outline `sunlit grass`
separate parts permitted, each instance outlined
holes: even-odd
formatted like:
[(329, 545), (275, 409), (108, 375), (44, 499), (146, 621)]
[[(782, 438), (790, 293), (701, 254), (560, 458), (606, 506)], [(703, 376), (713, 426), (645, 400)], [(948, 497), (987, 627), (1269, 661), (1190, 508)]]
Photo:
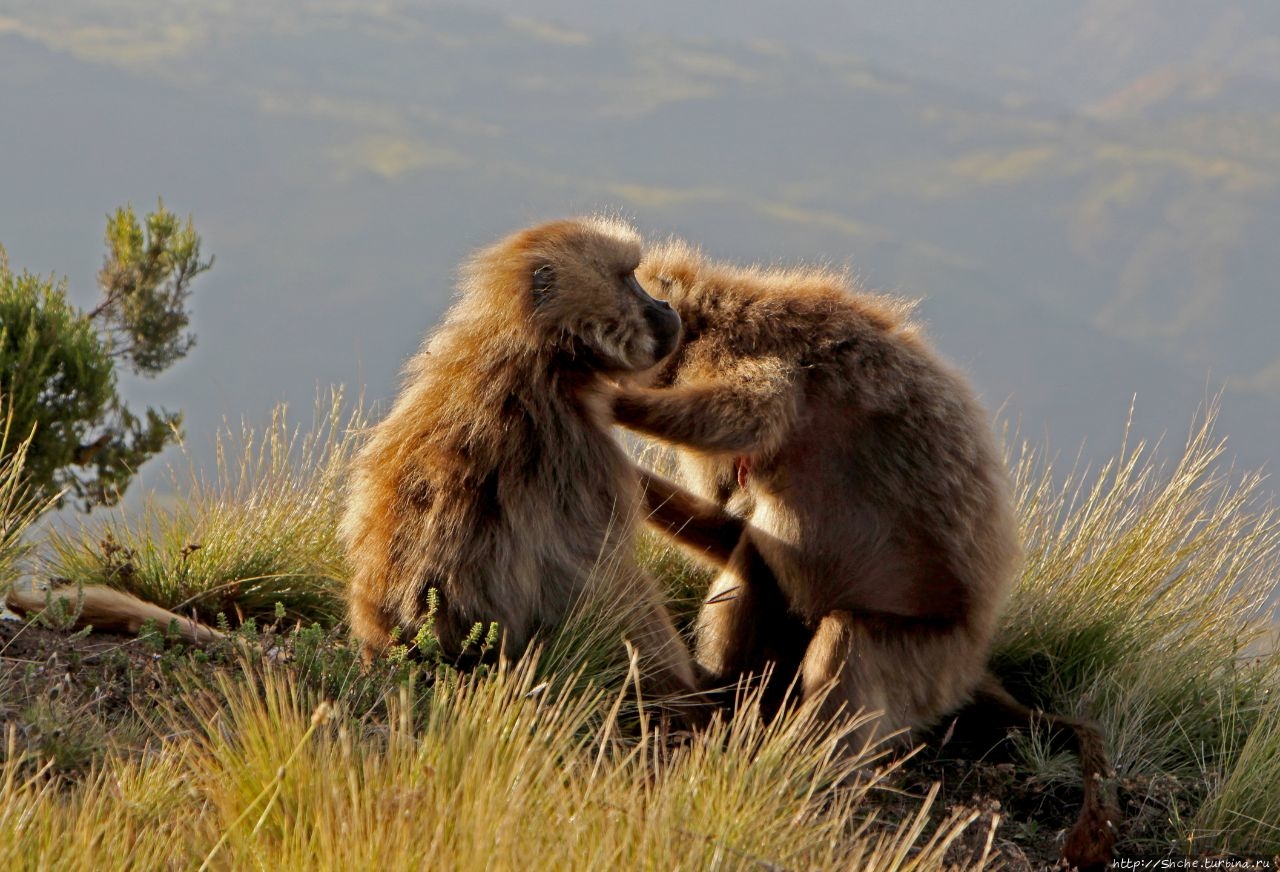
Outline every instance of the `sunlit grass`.
[[(243, 678), (225, 678), (182, 701), (172, 702), (157, 729), (164, 734), (164, 752), (132, 761), (114, 756), (76, 783), (62, 787), (15, 754), (0, 769), (0, 860), (8, 868), (236, 868), (739, 869), (935, 869), (976, 814), (959, 810), (931, 823), (929, 796), (910, 801), (911, 811), (896, 825), (878, 823), (874, 811), (882, 776), (869, 769), (872, 758), (843, 758), (832, 751), (841, 734), (804, 713), (766, 727), (746, 716), (683, 748), (671, 748), (651, 726), (636, 734), (617, 731), (617, 691), (542, 692), (532, 661), (484, 679), (439, 684), (423, 707), (413, 708), (407, 692), (385, 723), (373, 726), (351, 711), (308, 695), (285, 672), (246, 664)], [(965, 856), (963, 868), (982, 868), (983, 856)]]
[(0, 764), (0, 869), (91, 869), (95, 870), (184, 869), (203, 820), (200, 797), (189, 785), (186, 755), (180, 750), (136, 760), (113, 756), (69, 786), (48, 767), (33, 766), (36, 762), (17, 752), (16, 727), (8, 729), (5, 759)]
[[(1061, 486), (1033, 451), (1025, 451), (1016, 472), (1027, 557), (1021, 582), (1004, 617), (995, 660), (997, 671), (1041, 707), (1097, 718), (1109, 739), (1112, 759), (1121, 780), (1140, 793), (1144, 784), (1163, 784), (1168, 794), (1134, 798), (1156, 818), (1139, 837), (1154, 840), (1145, 850), (1184, 847), (1197, 824), (1194, 810), (1203, 801), (1212, 820), (1221, 822), (1259, 807), (1241, 783), (1265, 796), (1264, 809), (1280, 801), (1280, 755), (1274, 754), (1275, 738), (1266, 739), (1268, 701), (1280, 678), (1280, 659), (1270, 647), (1258, 651), (1272, 630), (1273, 600), (1280, 575), (1280, 526), (1275, 510), (1263, 503), (1260, 475), (1236, 476), (1222, 466), (1223, 447), (1206, 424), (1193, 433), (1181, 458), (1166, 468), (1144, 444), (1127, 449), (1086, 482), (1076, 475)], [(1233, 833), (1229, 844), (1256, 850), (1280, 849), (1280, 835), (1258, 827), (1252, 840)]]
[(26, 486), (23, 471), (31, 434), (15, 434), (11, 432), (11, 418), (6, 412), (4, 398), (0, 395), (0, 604), (7, 587), (18, 577), (20, 562), (29, 552), (30, 546), (25, 537), (29, 528), (42, 513), (53, 506), (54, 499), (41, 500)]
[[(627, 634), (633, 559), (659, 580), (680, 623), (689, 624), (709, 575), (658, 536), (644, 535), (632, 554), (599, 554), (597, 578), (562, 626), (545, 629), (526, 659), (468, 675), (390, 657), (364, 670), (340, 634), (313, 627), (289, 635), (277, 612), (331, 623), (340, 615), (345, 566), (335, 533), (341, 478), (358, 436), (359, 418), (344, 418), (337, 396), (308, 433), (288, 426), (281, 410), (266, 429), (222, 439), (217, 476), (177, 475), (178, 501), (51, 533), (41, 566), (49, 576), (121, 586), (164, 605), (259, 619), (279, 627), (269, 645), (250, 640), (244, 660), (208, 668), (167, 652), (165, 670), (179, 670), (159, 702), (139, 692), (137, 715), (117, 722), (94, 709), (92, 748), (58, 752), (53, 722), (40, 721), (40, 742), (13, 741), (0, 772), (0, 867), (95, 868), (447, 868), (938, 868), (945, 860), (966, 868), (983, 863), (986, 833), (959, 834), (975, 815), (929, 795), (903, 799), (889, 788), (903, 783), (886, 758), (835, 754), (840, 727), (816, 722), (808, 709), (765, 725), (749, 710), (696, 735), (671, 730), (666, 700), (640, 700)], [(997, 640), (994, 667), (1027, 703), (1097, 719), (1107, 736), (1126, 819), (1120, 853), (1280, 852), (1280, 734), (1276, 695), (1280, 674), (1271, 606), (1280, 572), (1280, 517), (1263, 501), (1260, 477), (1226, 471), (1221, 447), (1206, 425), (1167, 465), (1147, 446), (1128, 447), (1096, 474), (1060, 478), (1029, 448), (1015, 466), (1027, 560)], [(1079, 768), (1034, 736), (1022, 743), (1021, 781), (1078, 790)], [(24, 548), (20, 526), (34, 516), (12, 471), (0, 467), (1, 560)], [(74, 719), (77, 702), (48, 710)]]
[(318, 408), (314, 427), (305, 433), (289, 423), (283, 406), (276, 409), (268, 426), (259, 430), (244, 425), (238, 434), (223, 433), (218, 436), (216, 475), (210, 480), (193, 468), (174, 472), (174, 488), (179, 500), (162, 502), (151, 496), (136, 515), (117, 510), (101, 519), (95, 516), (73, 529), (56, 528), (50, 533), (44, 572), (49, 578), (117, 587), (172, 610), (193, 611), (208, 623), (222, 612), (232, 621), (273, 616), (279, 602), (290, 617), (331, 623), (342, 615), (342, 591), (347, 575), (344, 552), (336, 534), (341, 481), (362, 421), (360, 413), (344, 414), (341, 394), (337, 392)]

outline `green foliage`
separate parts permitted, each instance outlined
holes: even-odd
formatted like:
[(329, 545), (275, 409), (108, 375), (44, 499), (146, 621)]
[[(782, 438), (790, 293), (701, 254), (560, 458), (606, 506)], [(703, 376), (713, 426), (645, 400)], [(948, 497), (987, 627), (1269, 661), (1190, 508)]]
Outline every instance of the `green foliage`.
[(154, 376), (188, 353), (196, 338), (187, 331), (190, 282), (213, 262), (200, 260), (200, 240), (190, 220), (184, 223), (160, 204), (141, 224), (130, 206), (109, 217), (106, 237), (108, 252), (98, 278), (103, 297), (96, 308), (86, 313), (69, 304), (65, 282), (10, 270), (6, 254), (0, 247), (0, 393), (6, 398), (14, 432), (21, 438), (32, 437), (26, 459), (26, 476), (36, 492), (48, 496), (72, 495), (84, 509), (116, 502), (141, 464), (177, 437), (180, 413), (148, 408), (139, 416), (118, 397), (117, 361), (143, 376)]
[(212, 260), (200, 261), (200, 240), (190, 219), (184, 224), (160, 202), (157, 211), (146, 216), (144, 229), (130, 206), (119, 210), (108, 221), (106, 237), (109, 251), (97, 278), (105, 298), (88, 317), (101, 320), (112, 356), (127, 360), (135, 372), (155, 376), (188, 353), (195, 343), (195, 335), (186, 331), (189, 321), (186, 305), (192, 279), (212, 266)]
[(0, 259), (0, 385), (14, 432), (30, 440), (24, 470), (31, 481), (45, 493), (56, 493), (69, 485), (69, 469), (78, 462), (90, 442), (92, 429), (109, 415), (115, 391), (114, 366), (92, 323), (66, 301), (65, 285), (24, 273), (16, 276), (8, 269), (7, 261)]

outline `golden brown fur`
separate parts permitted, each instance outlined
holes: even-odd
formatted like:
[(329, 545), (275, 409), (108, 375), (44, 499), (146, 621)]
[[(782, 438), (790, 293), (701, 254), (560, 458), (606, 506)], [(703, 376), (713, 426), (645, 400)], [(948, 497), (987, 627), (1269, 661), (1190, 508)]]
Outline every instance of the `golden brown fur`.
[(98, 631), (115, 631), (137, 634), (146, 620), (153, 620), (162, 633), (173, 627), (181, 638), (194, 644), (204, 644), (223, 637), (222, 633), (193, 619), (184, 617), (122, 591), (103, 586), (84, 586), (65, 585), (48, 591), (14, 587), (6, 594), (5, 605), (20, 616), (37, 615), (59, 599), (65, 601), (66, 614), (72, 618), (72, 628), (91, 626)]
[[(521, 231), (478, 253), (465, 268), (455, 305), (408, 366), (405, 384), (389, 415), (376, 426), (356, 461), (342, 530), (354, 571), (349, 598), (350, 628), (369, 654), (384, 650), (398, 628), (410, 640), (425, 617), (427, 590), (436, 588), (441, 600), (434, 629), (445, 651), (457, 656), (473, 623), (496, 621), (502, 630), (504, 655), (517, 656), (539, 629), (558, 624), (588, 585), (605, 584), (630, 614), (628, 636), (647, 659), (646, 676), (653, 690), (688, 692), (694, 683), (690, 659), (661, 601), (656, 584), (630, 559), (632, 538), (641, 514), (637, 472), (605, 424), (592, 418), (581, 397), (604, 379), (648, 368), (674, 347), (680, 323), (669, 307), (650, 298), (633, 278), (641, 253), (639, 236), (625, 224), (596, 218), (551, 223)], [(607, 572), (597, 571), (602, 558), (613, 557)]]
[[(1008, 476), (984, 412), (966, 381), (931, 350), (902, 302), (853, 291), (844, 277), (827, 271), (744, 268), (710, 262), (676, 241), (649, 252), (638, 274), (655, 296), (670, 301), (684, 320), (684, 340), (651, 387), (625, 389), (612, 398), (618, 423), (678, 446), (685, 476), (704, 501), (694, 500), (655, 476), (647, 489), (654, 521), (723, 566), (698, 619), (697, 662), (711, 683), (728, 683), (773, 664), (776, 684), (765, 694), (776, 701), (794, 675), (806, 699), (828, 689), (824, 707), (883, 711), (863, 737), (927, 727), (975, 697), (996, 698), (986, 664), (999, 613), (1021, 558)], [(1086, 766), (1097, 766), (1102, 744), (1095, 731), (1081, 739)], [(1092, 836), (1110, 839), (1105, 809), (1080, 824)], [(1102, 810), (1090, 771), (1086, 806)]]

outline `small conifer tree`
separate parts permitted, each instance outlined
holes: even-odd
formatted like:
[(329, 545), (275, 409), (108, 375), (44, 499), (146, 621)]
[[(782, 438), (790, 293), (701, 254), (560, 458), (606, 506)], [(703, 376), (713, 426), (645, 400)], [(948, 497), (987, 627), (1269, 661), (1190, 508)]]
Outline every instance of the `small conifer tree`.
[(139, 416), (118, 395), (118, 364), (146, 377), (154, 377), (187, 354), (194, 344), (187, 307), (193, 279), (210, 268), (213, 260), (201, 260), (200, 239), (189, 218), (184, 222), (161, 204), (141, 222), (130, 205), (108, 217), (106, 236), (107, 253), (97, 279), (103, 297), (94, 309), (82, 312), (67, 300), (65, 280), (11, 272), (5, 250), (0, 246), (0, 392), (15, 444), (30, 436), (24, 469), (30, 487), (40, 495), (71, 497), (83, 510), (116, 502), (142, 463), (177, 438), (181, 413), (148, 408)]

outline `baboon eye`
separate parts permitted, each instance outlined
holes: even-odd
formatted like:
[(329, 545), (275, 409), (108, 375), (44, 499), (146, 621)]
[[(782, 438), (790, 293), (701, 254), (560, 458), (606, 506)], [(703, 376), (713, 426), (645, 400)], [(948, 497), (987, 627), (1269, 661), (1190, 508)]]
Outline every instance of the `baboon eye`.
[(550, 290), (554, 283), (555, 279), (555, 273), (553, 267), (547, 263), (533, 270), (532, 279), (532, 291), (535, 298), (539, 298), (543, 296)]

